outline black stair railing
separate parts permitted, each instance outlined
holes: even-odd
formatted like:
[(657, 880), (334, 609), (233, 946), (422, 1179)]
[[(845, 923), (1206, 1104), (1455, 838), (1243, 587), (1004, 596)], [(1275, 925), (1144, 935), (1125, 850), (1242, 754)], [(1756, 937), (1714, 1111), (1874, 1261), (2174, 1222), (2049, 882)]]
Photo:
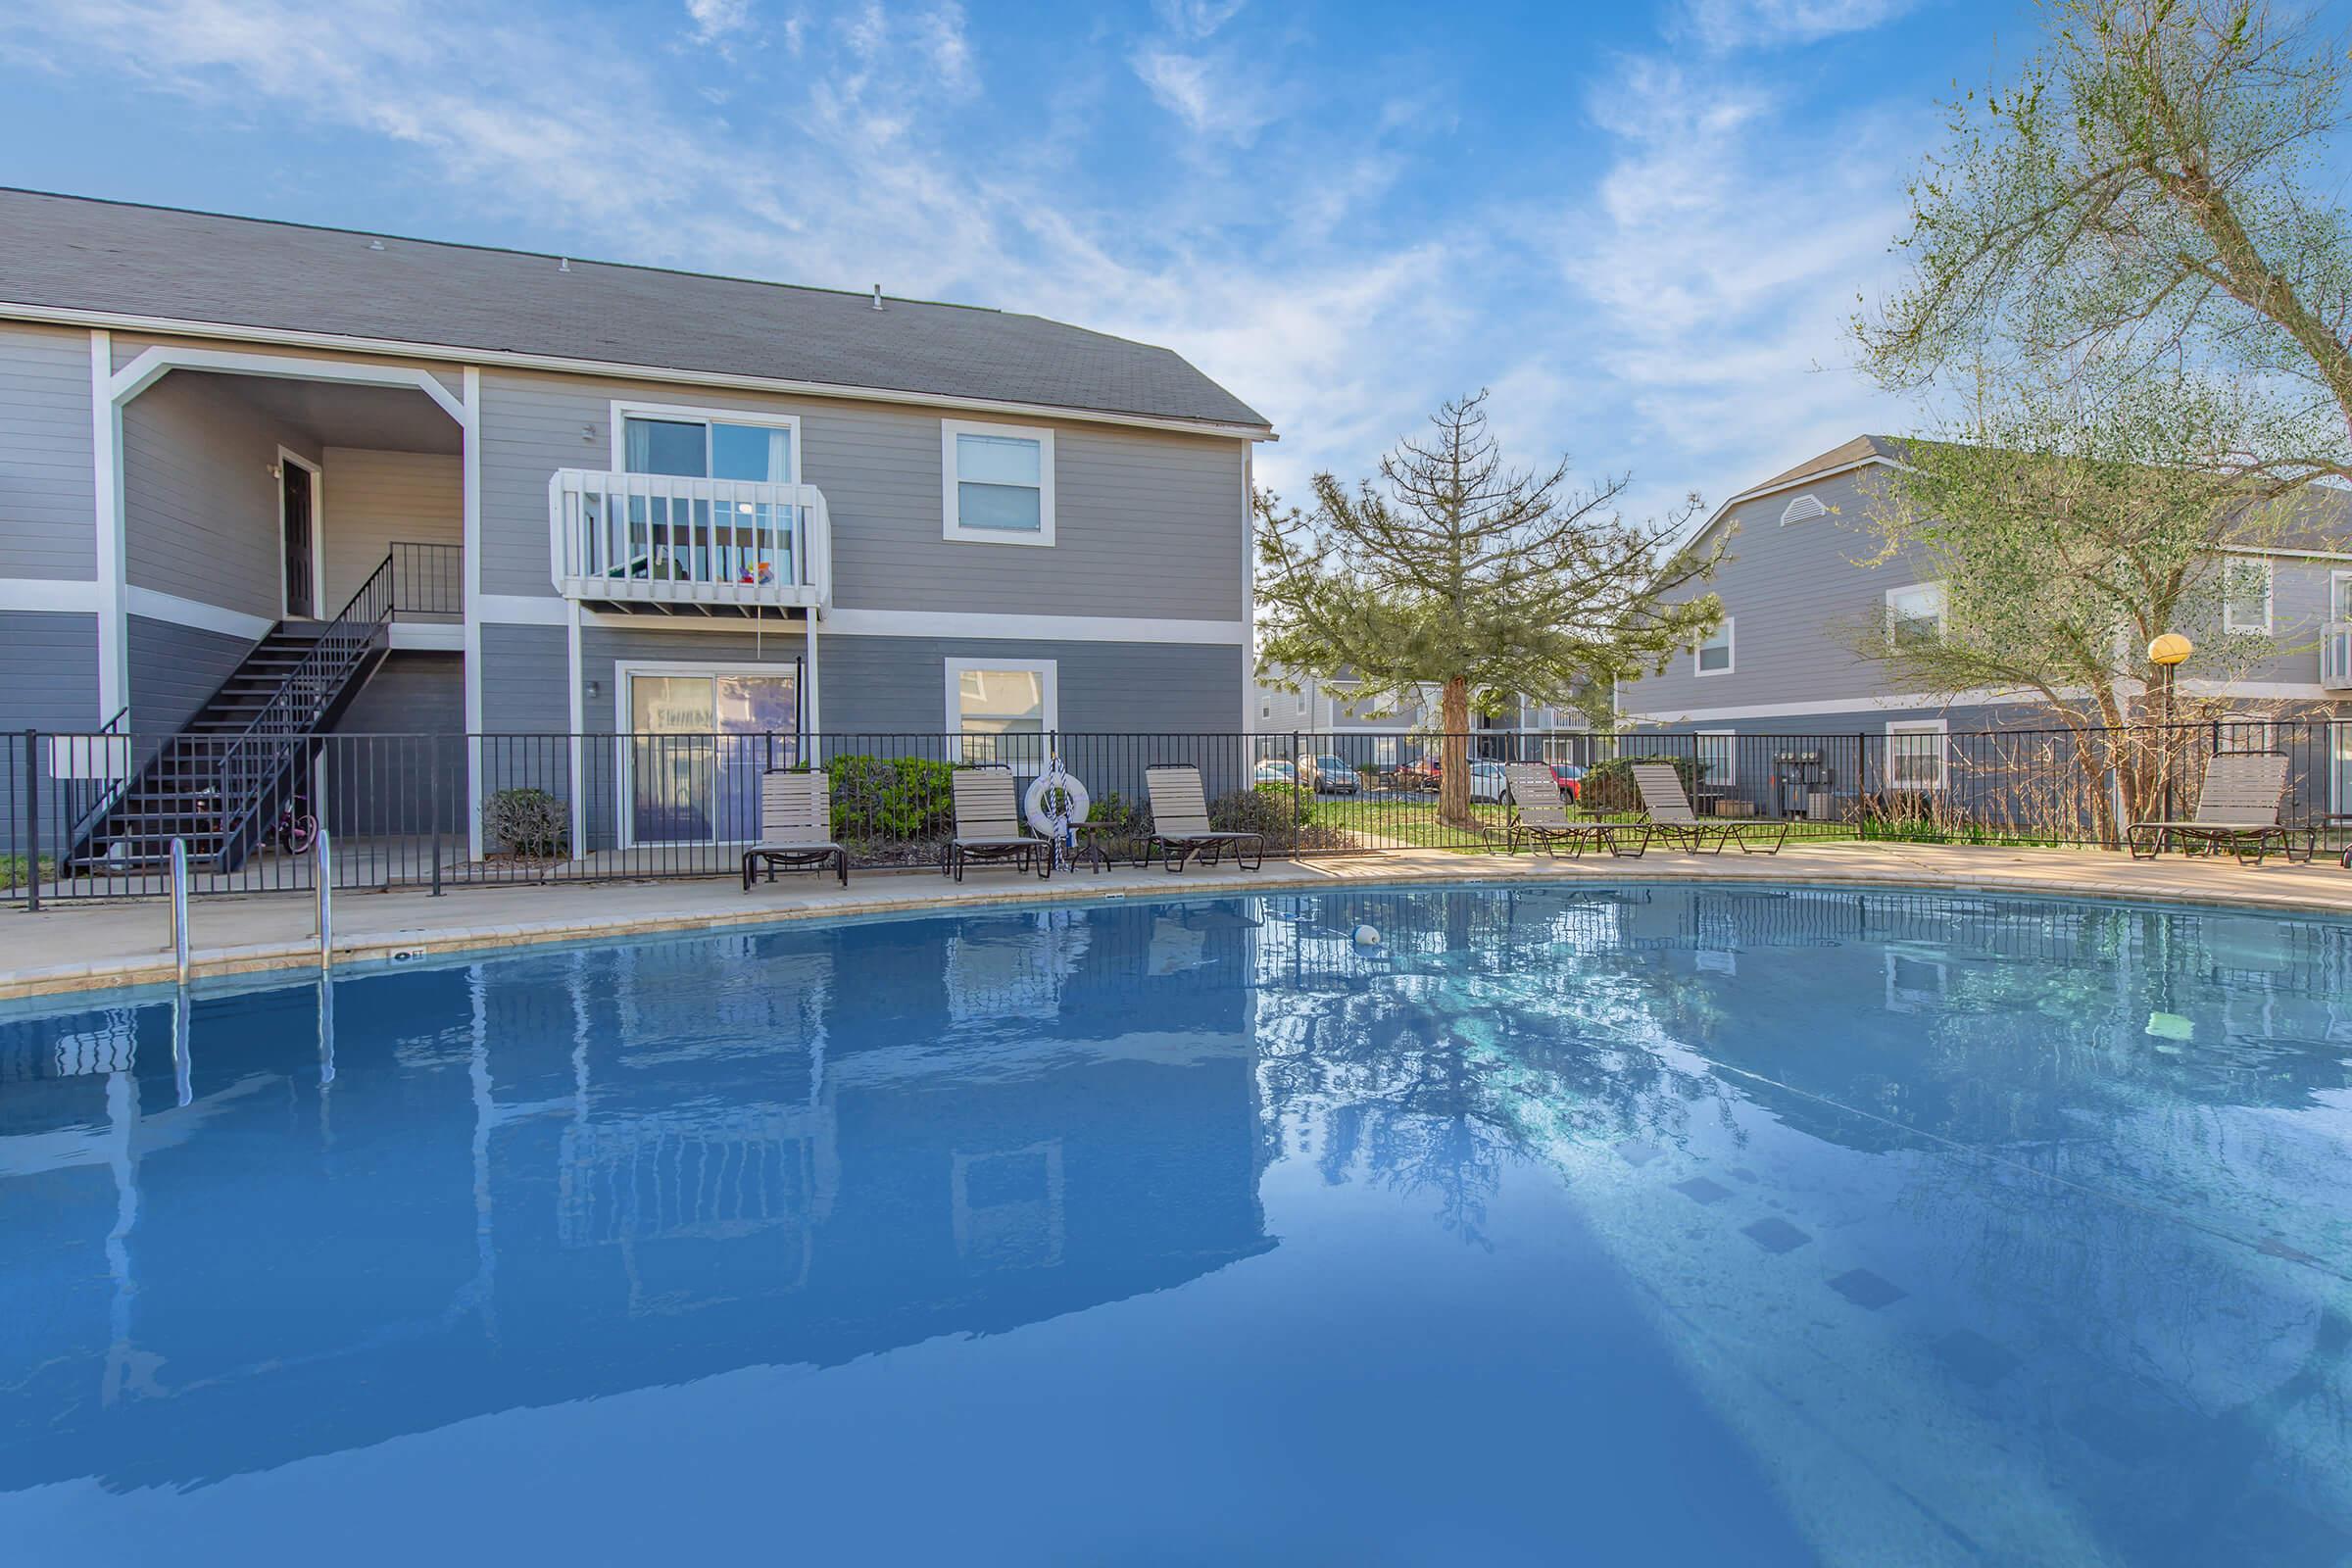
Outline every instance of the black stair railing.
[(315, 739), (318, 727), (355, 671), (381, 640), (396, 605), (394, 561), (389, 555), (331, 622), (320, 631), (313, 647), (242, 733), (220, 751), (214, 775), (221, 840), (217, 850), (225, 864), (291, 766)]
[(464, 611), (463, 549), (457, 545), (397, 541), (391, 544), (389, 558), (394, 576), (393, 611), (395, 614), (459, 615)]

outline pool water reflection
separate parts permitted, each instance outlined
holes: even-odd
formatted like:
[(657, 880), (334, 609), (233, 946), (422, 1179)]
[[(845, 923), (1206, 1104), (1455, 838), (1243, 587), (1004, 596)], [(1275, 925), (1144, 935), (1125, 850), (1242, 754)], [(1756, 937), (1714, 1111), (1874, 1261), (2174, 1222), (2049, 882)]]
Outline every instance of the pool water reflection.
[(887, 921), (554, 954), (223, 995), (16, 1013), (0, 1021), (0, 1535), (31, 1561), (528, 1560), (781, 1551), (867, 1560), (2341, 1562), (2352, 1544), (2352, 926), (2244, 915), (1920, 895), (1635, 887), (1284, 896)]

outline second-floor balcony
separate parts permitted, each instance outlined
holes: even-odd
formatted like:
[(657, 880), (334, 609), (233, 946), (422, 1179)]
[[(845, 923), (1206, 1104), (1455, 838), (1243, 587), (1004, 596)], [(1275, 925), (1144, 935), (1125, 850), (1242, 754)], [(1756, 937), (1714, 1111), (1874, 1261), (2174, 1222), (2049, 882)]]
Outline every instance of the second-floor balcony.
[(677, 613), (755, 613), (768, 610), (811, 610), (831, 603), (829, 522), (822, 492), (808, 485), (565, 468), (555, 471), (548, 486), (554, 585), (567, 598), (611, 609)]

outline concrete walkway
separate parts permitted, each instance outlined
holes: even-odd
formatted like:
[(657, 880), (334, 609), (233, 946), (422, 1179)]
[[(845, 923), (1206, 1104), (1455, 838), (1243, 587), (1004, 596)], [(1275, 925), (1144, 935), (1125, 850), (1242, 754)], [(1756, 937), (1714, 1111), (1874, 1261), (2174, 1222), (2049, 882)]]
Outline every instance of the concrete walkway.
[[(336, 963), (387, 961), (540, 944), (699, 931), (849, 914), (1118, 897), (1178, 897), (1219, 892), (1342, 889), (1353, 885), (1543, 879), (1607, 884), (1732, 879), (2144, 900), (2328, 914), (2352, 911), (2352, 876), (2333, 861), (2243, 867), (2228, 858), (2167, 858), (2149, 862), (2097, 852), (1839, 842), (1790, 845), (1779, 856), (1690, 856), (1655, 849), (1641, 858), (1471, 856), (1416, 849), (1295, 863), (1269, 860), (1261, 872), (1120, 869), (1039, 878), (1002, 870), (977, 871), (959, 887), (927, 870), (858, 873), (849, 888), (802, 874), (743, 893), (733, 880), (466, 889), (435, 898), (423, 892), (345, 893), (335, 903)], [(168, 907), (162, 901), (124, 901), (0, 911), (0, 998), (172, 981)], [(300, 894), (197, 900), (192, 906), (192, 973), (207, 976), (317, 967), (313, 901)]]

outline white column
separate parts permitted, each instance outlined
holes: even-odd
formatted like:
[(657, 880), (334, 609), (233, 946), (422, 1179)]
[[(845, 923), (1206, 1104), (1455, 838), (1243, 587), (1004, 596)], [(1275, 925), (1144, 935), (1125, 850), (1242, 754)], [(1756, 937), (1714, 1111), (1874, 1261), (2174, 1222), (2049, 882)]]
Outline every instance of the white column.
[(90, 334), (94, 498), (94, 564), (98, 597), (98, 711), (94, 723), (105, 723), (128, 702), (126, 546), (122, 455), (122, 412), (112, 387), (111, 332), (94, 329)]
[(812, 607), (807, 612), (806, 681), (805, 710), (808, 739), (806, 744), (807, 760), (813, 765), (821, 765), (821, 759), (816, 757), (816, 737), (821, 733), (818, 701), (818, 649), (817, 611)]
[(568, 687), (568, 821), (570, 858), (577, 860), (583, 857), (585, 801), (583, 786), (584, 755), (584, 705), (582, 653), (582, 608), (579, 600), (569, 600), (566, 626)]
[(480, 488), (480, 369), (469, 366), (463, 371), (463, 490), (462, 562), (464, 576), (464, 709), (466, 733), (467, 823), (468, 858), (477, 860), (482, 857), (482, 771), (480, 735), (483, 727), (481, 685), (481, 563), (482, 559)]

